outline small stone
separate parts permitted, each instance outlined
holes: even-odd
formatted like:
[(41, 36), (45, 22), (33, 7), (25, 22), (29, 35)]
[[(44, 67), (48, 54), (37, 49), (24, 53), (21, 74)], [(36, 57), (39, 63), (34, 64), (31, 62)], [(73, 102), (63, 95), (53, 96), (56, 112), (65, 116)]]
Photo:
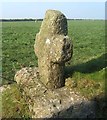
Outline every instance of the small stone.
[(73, 88), (78, 86), (77, 85), (76, 81), (75, 81), (70, 78), (68, 78), (67, 80), (66, 78), (65, 85), (65, 86)]

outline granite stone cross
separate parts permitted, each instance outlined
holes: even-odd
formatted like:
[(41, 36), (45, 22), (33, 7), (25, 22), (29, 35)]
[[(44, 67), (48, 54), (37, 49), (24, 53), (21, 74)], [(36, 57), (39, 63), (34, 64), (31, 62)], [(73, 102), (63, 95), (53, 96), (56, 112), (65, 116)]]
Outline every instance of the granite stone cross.
[(69, 61), (71, 59), (73, 52), (73, 46), (71, 40), (67, 35), (68, 34), (67, 21), (66, 17), (60, 11), (54, 10), (47, 10), (39, 32), (36, 36), (36, 38), (34, 48), (35, 54), (37, 55), (38, 59), (38, 63), (40, 78), (41, 82), (48, 88), (53, 88), (51, 89), (63, 87), (65, 83), (64, 72), (65, 62)]

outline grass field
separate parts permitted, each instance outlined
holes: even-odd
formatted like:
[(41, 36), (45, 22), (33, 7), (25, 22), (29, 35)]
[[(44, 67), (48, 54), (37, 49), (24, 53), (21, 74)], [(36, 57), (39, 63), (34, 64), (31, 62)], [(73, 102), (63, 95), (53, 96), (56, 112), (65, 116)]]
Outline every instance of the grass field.
[[(70, 66), (73, 66), (74, 72), (75, 73), (79, 72), (79, 76), (76, 74), (76, 79), (82, 76), (87, 77), (90, 79), (101, 80), (99, 81), (104, 80), (105, 68), (105, 61), (104, 57), (105, 53), (105, 26), (104, 21), (94, 21), (82, 20), (80, 21), (77, 20), (73, 21), (69, 21), (68, 24), (68, 34), (72, 39), (74, 47), (73, 57), (72, 58), (70, 62), (69, 61)], [(34, 53), (34, 46), (35, 36), (36, 34), (39, 30), (41, 23), (42, 22), (3, 22), (2, 27), (2, 44), (3, 64), (2, 62), (3, 70), (2, 68), (3, 75), (3, 79), (2, 83), (5, 84), (13, 82), (13, 79), (16, 71), (20, 69), (25, 66), (37, 66), (37, 58), (35, 54)], [(72, 73), (72, 71), (69, 71), (69, 74)]]
[[(102, 20), (71, 20), (73, 21), (68, 21), (68, 36), (72, 38), (73, 44), (73, 56), (70, 62), (65, 65), (69, 66), (65, 69), (66, 72), (66, 77), (70, 77), (73, 81), (78, 83), (77, 87), (73, 89), (78, 89), (81, 93), (82, 94), (87, 97), (92, 97), (103, 92), (104, 92), (105, 68), (106, 70), (107, 65), (105, 62), (107, 55), (105, 52), (105, 22)], [(2, 84), (9, 84), (14, 82), (14, 76), (16, 71), (26, 66), (26, 67), (30, 66), (32, 67), (37, 66), (37, 58), (34, 52), (34, 44), (36, 33), (38, 33), (41, 24), (42, 23), (38, 21), (39, 22), (3, 22), (2, 25), (2, 56), (3, 60), (2, 65)]]

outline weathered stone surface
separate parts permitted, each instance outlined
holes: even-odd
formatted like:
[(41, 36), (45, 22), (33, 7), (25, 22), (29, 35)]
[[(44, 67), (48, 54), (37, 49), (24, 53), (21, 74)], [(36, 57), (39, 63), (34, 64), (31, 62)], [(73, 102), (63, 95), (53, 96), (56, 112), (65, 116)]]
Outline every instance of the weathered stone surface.
[[(26, 67), (16, 73), (15, 78), (15, 79), (20, 86), (20, 90), (21, 88), (23, 90), (23, 94), (26, 101), (29, 105), (29, 109), (32, 114), (32, 118), (84, 118), (91, 117), (89, 118), (95, 117), (95, 102), (93, 101), (89, 101), (78, 93), (73, 91), (71, 87), (66, 86), (58, 89), (54, 89), (54, 90), (46, 88), (42, 82), (40, 82), (38, 74), (38, 69), (36, 68), (28, 68)], [(65, 81), (68, 82), (69, 78)], [(66, 83), (65, 85), (67, 85)]]
[(30, 81), (31, 83), (33, 81), (31, 81), (34, 77), (35, 78), (38, 80), (38, 78), (39, 72), (37, 67), (32, 68), (30, 67), (26, 67), (24, 68), (20, 69), (22, 70), (17, 71), (17, 73), (16, 73), (14, 78), (18, 85), (19, 84), (23, 84), (28, 85)]
[(16, 73), (14, 78), (17, 83), (18, 85), (19, 83), (19, 85), (23, 90), (26, 97), (26, 94), (30, 96), (41, 96), (41, 94), (43, 94), (47, 89), (40, 80), (39, 77), (39, 73), (38, 75), (39, 72), (37, 67), (32, 68), (30, 67), (27, 67), (23, 68)]
[(63, 86), (64, 86), (65, 81), (64, 76), (64, 72), (65, 62), (66, 62), (71, 59), (73, 51), (73, 46), (71, 42), (71, 40), (67, 35), (67, 20), (65, 16), (60, 12), (55, 10), (48, 10), (45, 15), (45, 17), (43, 21), (41, 26), (40, 31), (36, 36), (35, 44), (34, 46), (35, 50), (34, 50), (38, 58), (38, 63), (39, 69), (40, 79), (43, 83), (45, 85), (49, 88), (59, 88)]

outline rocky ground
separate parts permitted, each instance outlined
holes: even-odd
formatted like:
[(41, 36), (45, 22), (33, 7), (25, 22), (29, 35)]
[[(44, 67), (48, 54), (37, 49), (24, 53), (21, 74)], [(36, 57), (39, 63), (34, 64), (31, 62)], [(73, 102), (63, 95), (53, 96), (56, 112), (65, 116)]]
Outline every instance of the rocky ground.
[(68, 87), (70, 83), (69, 81), (66, 81), (65, 86), (61, 88), (57, 89), (49, 89), (40, 82), (38, 74), (39, 72), (37, 68), (23, 68), (23, 69), (17, 72), (15, 76), (15, 79), (20, 86), (20, 87), (22, 90), (26, 100), (28, 102), (30, 111), (32, 112), (32, 118), (70, 118), (87, 118), (87, 117), (91, 118), (95, 118), (96, 113), (96, 105), (95, 101), (90, 101), (82, 96), (77, 92), (75, 92), (70, 88), (72, 87)]
[[(66, 79), (65, 86), (61, 88), (57, 89), (49, 89), (45, 86), (42, 83), (39, 78), (39, 73), (38, 68), (30, 68), (26, 67), (17, 72), (15, 76), (15, 79), (19, 87), (21, 92), (23, 95), (23, 97), (29, 106), (29, 111), (31, 112), (32, 116), (32, 118), (95, 118), (99, 117), (97, 115), (99, 114), (97, 109), (99, 109), (98, 106), (98, 101), (93, 100), (89, 100), (83, 96), (78, 92), (74, 92), (71, 86), (76, 85), (70, 81), (68, 77), (68, 79)], [(2, 92), (6, 90), (6, 89), (10, 89), (11, 85), (4, 86), (0, 87), (0, 91)], [(101, 112), (103, 110), (102, 107), (100, 108)], [(105, 103), (103, 103), (104, 105), (105, 107)], [(103, 104), (101, 103), (100, 103), (101, 105)]]

